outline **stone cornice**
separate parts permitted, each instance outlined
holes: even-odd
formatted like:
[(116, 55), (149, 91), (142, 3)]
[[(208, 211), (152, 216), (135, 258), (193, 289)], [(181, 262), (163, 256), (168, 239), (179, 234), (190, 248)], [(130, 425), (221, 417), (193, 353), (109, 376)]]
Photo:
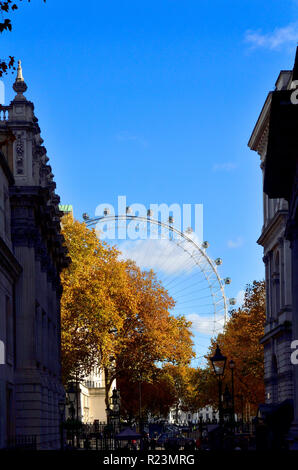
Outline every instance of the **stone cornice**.
[(287, 379), (289, 380), (292, 378), (293, 374), (291, 367), (290, 360), (289, 363), (289, 369), (281, 373), (275, 374), (270, 375), (265, 378), (264, 379), (265, 384), (271, 384), (275, 379), (275, 381), (283, 379)]
[(255, 126), (252, 133), (248, 143), (249, 149), (256, 151), (261, 155), (267, 142), (269, 127), (269, 123), (270, 109), (272, 97), (272, 92), (270, 92), (267, 97)]
[(288, 211), (284, 210), (278, 210), (263, 230), (261, 235), (257, 241), (258, 245), (265, 246), (265, 244), (267, 244), (271, 237), (275, 237), (275, 233), (278, 228), (282, 228), (283, 226), (285, 227), (288, 214)]
[(282, 324), (280, 325), (278, 325), (270, 331), (265, 334), (260, 340), (260, 344), (265, 344), (269, 342), (272, 338), (275, 338), (285, 333), (286, 333), (289, 335), (291, 335), (291, 327), (286, 324), (287, 325)]

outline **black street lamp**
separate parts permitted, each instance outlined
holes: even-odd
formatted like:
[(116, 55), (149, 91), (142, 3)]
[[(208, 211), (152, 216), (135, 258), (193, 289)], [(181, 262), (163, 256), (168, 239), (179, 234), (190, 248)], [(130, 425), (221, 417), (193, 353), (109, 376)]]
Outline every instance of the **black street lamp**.
[(110, 420), (110, 424), (113, 425), (113, 429), (114, 433), (115, 433), (119, 431), (120, 423), (120, 400), (121, 402), (120, 395), (120, 391), (115, 388), (114, 387), (112, 394), (111, 398), (110, 396), (111, 408), (109, 405), (108, 412)]
[(222, 427), (223, 421), (222, 397), (222, 381), (224, 374), (227, 358), (223, 356), (218, 345), (217, 344), (215, 355), (209, 358), (211, 362), (216, 376), (218, 380), (219, 405), (219, 422)]
[(138, 382), (139, 400), (139, 433), (142, 433), (143, 429), (142, 414), (142, 376), (140, 373)]
[(60, 449), (63, 450), (64, 450), (64, 445), (63, 426), (65, 409), (65, 402), (64, 400), (60, 400), (58, 403), (59, 414), (60, 420)]
[(226, 385), (224, 394), (223, 395), (225, 406), (225, 416), (227, 419), (229, 424), (231, 424), (232, 416), (231, 417), (232, 411), (232, 405), (231, 407), (232, 401), (232, 397), (228, 387), (228, 385)]
[(68, 384), (67, 391), (67, 395), (70, 406), (69, 405), (69, 410), (71, 417), (72, 424), (71, 422), (72, 428), (72, 445), (74, 448), (74, 427), (76, 426), (75, 423), (75, 408), (74, 404), (76, 400), (77, 396), (77, 392), (73, 382), (71, 382)]
[(70, 404), (72, 404), (74, 407), (74, 403), (76, 399), (76, 388), (74, 386), (73, 382), (68, 383), (67, 394)]
[(235, 410), (234, 391), (234, 375), (235, 363), (232, 358), (229, 363), (229, 367), (231, 371), (231, 376), (232, 394), (232, 421), (233, 431), (235, 434)]

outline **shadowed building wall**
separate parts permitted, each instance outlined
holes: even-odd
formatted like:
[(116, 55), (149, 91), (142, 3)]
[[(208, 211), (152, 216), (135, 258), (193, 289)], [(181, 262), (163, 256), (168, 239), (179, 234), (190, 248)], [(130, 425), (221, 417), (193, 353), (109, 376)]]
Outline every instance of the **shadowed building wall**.
[(9, 400), (14, 415), (12, 423), (7, 413), (5, 433), (1, 438), (1, 447), (16, 442), (25, 436), (36, 438), (37, 447), (44, 449), (58, 448), (60, 444), (58, 402), (65, 397), (60, 377), (60, 300), (61, 294), (60, 271), (68, 262), (60, 230), (59, 196), (55, 195), (55, 185), (51, 167), (48, 163), (47, 153), (40, 135), (38, 120), (34, 114), (34, 105), (23, 96), (27, 89), (19, 62), (17, 77), (13, 87), (16, 95), (10, 106), (1, 106), (0, 139), (3, 143), (2, 151), (13, 176), (9, 186), (10, 219), (9, 224), (10, 245), (21, 271), (14, 283), (13, 306), (13, 330), (14, 352), (10, 372), (6, 377), (6, 404)]

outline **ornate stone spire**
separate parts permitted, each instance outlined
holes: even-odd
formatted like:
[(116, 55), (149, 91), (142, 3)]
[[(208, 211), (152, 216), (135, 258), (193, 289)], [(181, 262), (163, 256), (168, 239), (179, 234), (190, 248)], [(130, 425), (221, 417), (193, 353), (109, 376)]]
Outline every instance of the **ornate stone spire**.
[[(27, 89), (27, 86), (24, 80), (22, 72), (21, 62), (20, 60), (18, 61), (17, 76), (13, 86), (14, 91), (16, 91), (19, 96), (18, 95), (19, 99)], [(23, 97), (22, 97), (23, 99), (25, 98)]]

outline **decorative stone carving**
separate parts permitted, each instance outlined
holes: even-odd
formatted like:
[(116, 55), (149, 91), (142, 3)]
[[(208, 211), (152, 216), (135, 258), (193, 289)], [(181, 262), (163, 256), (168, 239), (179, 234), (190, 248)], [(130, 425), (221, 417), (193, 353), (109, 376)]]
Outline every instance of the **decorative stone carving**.
[(24, 175), (24, 158), (25, 154), (24, 149), (24, 141), (22, 138), (23, 133), (19, 133), (18, 132), (17, 137), (15, 144), (16, 158), (16, 174), (19, 175)]

